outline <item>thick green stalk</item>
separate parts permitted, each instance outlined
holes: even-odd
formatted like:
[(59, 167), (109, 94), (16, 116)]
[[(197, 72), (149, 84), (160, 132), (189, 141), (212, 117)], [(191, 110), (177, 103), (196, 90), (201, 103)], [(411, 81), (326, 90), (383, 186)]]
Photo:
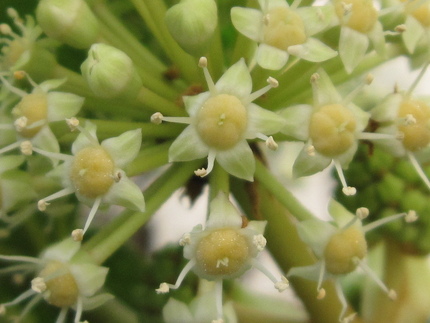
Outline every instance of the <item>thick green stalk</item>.
[(152, 170), (156, 168), (164, 165), (168, 163), (168, 151), (170, 146), (172, 142), (170, 141), (165, 143), (153, 145), (146, 147), (142, 148), (137, 157), (126, 167), (125, 171), (128, 176), (135, 176), (148, 171)]
[(209, 201), (216, 197), (216, 196), (220, 191), (225, 193), (228, 194), (230, 190), (230, 184), (229, 182), (230, 178), (228, 173), (217, 163), (215, 163), (214, 168), (210, 175), (209, 181), (210, 187), (210, 192)]

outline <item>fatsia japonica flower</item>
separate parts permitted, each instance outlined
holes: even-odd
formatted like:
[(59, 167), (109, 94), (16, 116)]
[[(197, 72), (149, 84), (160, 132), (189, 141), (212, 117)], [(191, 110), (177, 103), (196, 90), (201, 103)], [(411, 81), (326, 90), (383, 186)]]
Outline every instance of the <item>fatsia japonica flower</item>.
[(53, 91), (67, 81), (64, 79), (59, 79), (47, 80), (37, 85), (25, 72), (14, 72), (16, 78), (22, 78), (26, 77), (33, 88), (30, 94), (15, 87), (6, 79), (0, 74), (0, 79), (4, 86), (11, 92), (20, 97), (19, 102), (13, 107), (12, 111), (15, 121), (11, 124), (4, 124), (0, 125), (1, 130), (15, 129), (17, 137), (17, 141), (6, 146), (0, 149), (0, 154), (4, 153), (17, 148), (25, 141), (30, 141), (34, 146), (44, 150), (56, 153), (60, 151), (59, 145), (57, 139), (48, 126), (49, 123), (62, 120), (75, 116), (81, 108), (84, 102), (84, 98), (72, 93)]
[(212, 171), (215, 160), (229, 173), (237, 177), (252, 181), (255, 169), (255, 159), (246, 139), (253, 139), (258, 138), (266, 141), (266, 145), (272, 149), (277, 149), (277, 144), (270, 135), (278, 132), (284, 124), (284, 120), (274, 113), (260, 107), (252, 102), (273, 87), (278, 87), (278, 82), (272, 78), (268, 78), (269, 85), (257, 91), (252, 93), (252, 79), (243, 58), (228, 69), (215, 85), (208, 71), (206, 58), (202, 57), (199, 62), (199, 66), (203, 68), (209, 91), (193, 96), (187, 96), (183, 98), (189, 117), (165, 117), (160, 113), (156, 113), (151, 117), (151, 121), (158, 124), (164, 121), (189, 124), (182, 133), (178, 136), (169, 149), (169, 162), (186, 161), (208, 157), (208, 167), (195, 171), (196, 175), (204, 177)]
[(372, 80), (371, 76), (367, 77), (364, 83), (349, 94), (342, 98), (334, 86), (326, 72), (321, 69), (317, 73), (313, 74), (311, 80), (313, 91), (313, 106), (307, 105), (300, 105), (289, 107), (280, 112), (281, 116), (285, 117), (287, 124), (281, 131), (283, 133), (299, 140), (306, 141), (293, 166), (293, 175), (298, 177), (311, 175), (323, 170), (333, 162), (335, 166), (343, 187), (343, 192), (347, 195), (353, 195), (357, 192), (355, 188), (347, 185), (342, 169), (348, 167), (357, 149), (359, 139), (366, 139), (371, 140), (397, 138), (393, 135), (368, 133), (363, 132), (367, 125), (370, 115), (351, 102), (365, 84), (369, 84)]
[(288, 282), (284, 276), (279, 282), (256, 258), (261, 251), (265, 249), (266, 241), (263, 235), (266, 223), (265, 221), (250, 221), (244, 228), (242, 217), (224, 193), (220, 192), (210, 203), (209, 217), (204, 228), (200, 225), (195, 226), (191, 232), (184, 234), (179, 243), (184, 247), (184, 257), (189, 261), (180, 274), (175, 284), (162, 283), (156, 291), (160, 293), (167, 293), (171, 289), (178, 289), (187, 273), (191, 270), (201, 278), (211, 281), (215, 281), (215, 287), (217, 310), (217, 317), (211, 322), (223, 322), (222, 299), (222, 281), (239, 277), (252, 267), (256, 268), (261, 271), (273, 282), (276, 289), (281, 292), (288, 287)]
[(297, 226), (299, 237), (312, 249), (319, 261), (313, 265), (302, 267), (294, 267), (288, 272), (287, 277), (293, 276), (297, 276), (313, 280), (318, 282), (317, 289), (317, 296), (320, 300), (325, 297), (326, 292), (321, 286), (323, 281), (331, 279), (335, 282), (336, 292), (342, 304), (342, 309), (339, 317), (339, 321), (344, 322), (349, 322), (355, 314), (344, 318), (347, 307), (347, 304), (339, 279), (360, 267), (391, 299), (396, 299), (396, 292), (386, 287), (376, 274), (367, 266), (365, 259), (368, 249), (365, 234), (369, 231), (389, 222), (402, 218), (407, 222), (412, 222), (417, 220), (417, 214), (413, 211), (392, 215), (364, 225), (360, 222), (369, 215), (369, 210), (365, 208), (358, 208), (355, 216), (350, 213), (340, 204), (332, 199), (329, 208), (329, 213), (333, 217), (333, 221), (327, 222), (316, 218), (300, 222)]
[(44, 211), (49, 204), (48, 202), (66, 195), (74, 193), (80, 201), (92, 206), (90, 213), (83, 229), (77, 229), (73, 231), (74, 240), (81, 240), (101, 204), (110, 205), (118, 205), (142, 212), (145, 208), (145, 203), (143, 195), (140, 189), (133, 181), (128, 178), (122, 169), (136, 157), (141, 145), (141, 129), (128, 131), (117, 137), (107, 139), (99, 143), (96, 134), (96, 126), (90, 122), (86, 122), (85, 128), (80, 127), (78, 119), (69, 119), (68, 124), (73, 129), (79, 129), (80, 133), (72, 146), (73, 156), (60, 154), (53, 155), (36, 148), (28, 147), (29, 153), (33, 151), (55, 158), (63, 159), (65, 162), (57, 167), (53, 172), (61, 175), (64, 189), (40, 200), (38, 204), (39, 210)]
[(341, 28), (339, 42), (339, 55), (347, 72), (351, 73), (362, 60), (367, 52), (370, 41), (379, 55), (384, 55), (385, 51), (385, 39), (382, 25), (378, 19), (378, 12), (372, 0), (334, 0), (333, 3), (339, 22)]
[(420, 177), (430, 190), (430, 182), (419, 163), (420, 155), (423, 155), (423, 161), (429, 160), (426, 156), (430, 150), (430, 103), (427, 99), (414, 97), (413, 91), (425, 72), (429, 64), (427, 63), (424, 67), (411, 87), (406, 91), (399, 91), (396, 86), (395, 91), (384, 98), (375, 108), (371, 110), (372, 119), (380, 124), (377, 131), (384, 134), (401, 134), (400, 140), (388, 140), (380, 142), (379, 145), (385, 150), (397, 157), (404, 157), (408, 158)]
[(274, 70), (278, 70), (285, 66), (288, 60), (290, 55), (295, 56), (301, 59), (313, 62), (320, 62), (325, 61), (336, 56), (337, 52), (312, 36), (333, 24), (334, 13), (331, 7), (327, 6), (323, 7), (311, 7), (297, 8), (300, 1), (295, 1), (291, 8), (285, 0), (258, 0), (261, 10), (250, 8), (233, 7), (231, 11), (231, 17), (233, 24), (238, 31), (255, 42), (259, 43), (258, 48), (255, 54), (255, 60), (258, 65), (266, 69)]
[(17, 262), (23, 263), (15, 271), (30, 272), (34, 272), (36, 276), (31, 282), (31, 288), (10, 302), (0, 304), (0, 313), (5, 314), (6, 308), (20, 303), (30, 298), (32, 298), (24, 308), (19, 318), (22, 320), (25, 315), (43, 299), (48, 303), (61, 309), (56, 322), (61, 323), (65, 322), (67, 313), (69, 309), (74, 309), (76, 313), (74, 320), (75, 323), (80, 322), (83, 310), (90, 310), (103, 304), (114, 297), (110, 294), (104, 293), (96, 295), (96, 293), (104, 284), (109, 269), (92, 263), (84, 256), (77, 255), (81, 244), (75, 242), (70, 238), (51, 246), (44, 251), (39, 258), (23, 256), (0, 256), (0, 261)]

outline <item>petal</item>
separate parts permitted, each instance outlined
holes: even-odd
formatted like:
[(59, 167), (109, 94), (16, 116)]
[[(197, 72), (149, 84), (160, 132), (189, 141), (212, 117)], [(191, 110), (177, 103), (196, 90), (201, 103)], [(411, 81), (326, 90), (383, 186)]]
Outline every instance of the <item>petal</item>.
[(335, 25), (337, 23), (338, 19), (334, 9), (334, 6), (330, 5), (326, 5), (322, 6), (310, 6), (297, 8), (296, 11), (300, 16), (305, 23), (305, 27), (306, 35), (311, 36), (328, 28)]
[(265, 69), (274, 70), (278, 70), (285, 66), (289, 58), (289, 54), (285, 51), (266, 44), (260, 44), (257, 50), (257, 61), (258, 65)]
[(141, 129), (137, 129), (135, 130), (127, 131), (119, 136), (112, 138), (107, 139), (102, 142), (101, 145), (110, 155), (115, 162), (115, 166), (119, 168), (123, 168), (129, 163), (135, 159), (140, 149), (142, 138)]
[(299, 154), (293, 165), (293, 175), (295, 178), (312, 175), (319, 172), (323, 170), (329, 166), (332, 160), (333, 159), (325, 157), (315, 152), (315, 156), (310, 156), (304, 147)]
[(282, 117), (275, 113), (271, 111), (265, 109), (253, 103), (250, 103), (247, 108), (248, 116), (248, 127), (245, 135), (247, 139), (251, 139), (256, 138), (258, 133), (269, 135), (274, 134), (280, 131), (285, 125), (285, 121)]
[(403, 95), (399, 93), (395, 93), (389, 95), (383, 99), (383, 101), (373, 109), (372, 108), (371, 113), (372, 119), (378, 122), (384, 122), (393, 121), (397, 118), (398, 112), (400, 105), (403, 100)]
[(263, 235), (265, 230), (266, 224), (267, 226), (267, 221), (249, 221), (247, 227), (245, 228), (250, 229), (258, 233)]
[(142, 192), (138, 186), (124, 174), (118, 182), (113, 184), (107, 194), (103, 198), (103, 202), (112, 205), (117, 205), (125, 207), (134, 210), (142, 212), (145, 210), (145, 201)]
[(314, 89), (314, 106), (319, 107), (330, 104), (337, 103), (341, 102), (342, 99), (336, 89), (327, 73), (323, 69), (319, 69), (317, 72), (320, 77), (317, 82), (317, 87), (316, 92)]
[[(59, 144), (56, 137), (48, 126), (44, 126), (31, 141), (34, 146), (46, 151), (51, 152), (59, 153), (60, 149)], [(57, 165), (59, 161), (58, 159), (51, 158), (53, 165)]]
[(6, 156), (0, 156), (0, 174), (1, 174), (9, 170), (16, 168), (24, 162), (25, 158), (24, 156), (20, 155), (15, 155), (17, 156), (12, 155), (8, 155)]
[(369, 41), (368, 36), (364, 34), (347, 27), (342, 27), (341, 30), (339, 44), (339, 54), (342, 61), (347, 72), (351, 73), (354, 69), (362, 60), (367, 50), (369, 45)]
[(356, 122), (356, 128), (355, 130), (357, 134), (357, 132), (361, 132), (367, 127), (370, 117), (370, 113), (366, 111), (365, 111), (356, 105), (351, 103), (347, 105), (347, 108), (354, 114), (354, 118)]
[(50, 261), (51, 260), (56, 260), (65, 263), (69, 262), (72, 258), (78, 251), (80, 248), (80, 242), (77, 242), (70, 238), (68, 238), (50, 247), (44, 251), (41, 257), (42, 259)]
[(373, 46), (376, 51), (380, 56), (384, 56), (386, 51), (385, 50), (386, 46), (385, 45), (385, 38), (382, 24), (378, 21), (377, 21), (372, 29), (368, 34), (368, 36), (371, 41)]
[(280, 111), (280, 115), (286, 120), (286, 124), (281, 130), (282, 133), (292, 137), (295, 139), (304, 141), (308, 139), (309, 135), (308, 126), (310, 122), (310, 118), (313, 110), (312, 106), (303, 104), (289, 107)]
[(341, 165), (343, 169), (347, 169), (353, 158), (357, 150), (358, 146), (358, 140), (355, 140), (349, 149), (340, 155), (336, 156), (336, 158), (334, 159), (338, 160)]
[[(72, 150), (73, 155), (74, 155), (82, 149), (93, 145), (86, 135), (82, 133), (80, 133), (77, 137), (75, 141), (73, 142), (71, 150)], [(84, 129), (85, 128), (90, 134), (90, 135), (97, 139), (96, 132), (96, 125), (90, 122), (91, 121), (86, 121)]]
[(163, 308), (162, 312), (164, 321), (167, 323), (173, 323), (194, 322), (194, 319), (188, 307), (185, 303), (178, 301), (170, 297), (166, 304)]
[(186, 161), (193, 160), (205, 157), (208, 155), (209, 149), (203, 142), (195, 130), (193, 125), (189, 125), (191, 126), (186, 127), (182, 133), (178, 136), (172, 144), (169, 149), (169, 162), (180, 161)]
[(320, 41), (314, 38), (310, 38), (303, 44), (291, 46), (287, 49), (289, 54), (311, 62), (322, 62), (332, 58), (338, 55), (338, 52), (332, 49)]
[(39, 86), (34, 89), (34, 91), (38, 91), (43, 90), (41, 91), (47, 92), (51, 90), (59, 87), (64, 84), (67, 80), (68, 79), (65, 78), (61, 79), (53, 79), (45, 81), (39, 84)]
[(253, 177), (255, 170), (255, 162), (254, 157), (252, 151), (247, 142), (244, 140), (237, 144), (234, 148), (226, 151), (221, 151), (217, 152), (216, 159), (218, 162), (226, 171), (232, 175), (249, 181), (253, 181)]
[(254, 41), (258, 42), (262, 39), (260, 35), (263, 28), (263, 13), (259, 10), (251, 8), (235, 7), (231, 9), (231, 19), (234, 26), (240, 33)]
[[(37, 198), (37, 195), (31, 185), (31, 177), (27, 173), (17, 170), (13, 170), (15, 171), (10, 171), (2, 175), (0, 179), (0, 188), (1, 196), (2, 200), (1, 209), (6, 212), (10, 211), (17, 206), (19, 208)], [(10, 157), (22, 157), (20, 156), (7, 156)], [(0, 160), (1, 165), (2, 160)]]
[[(406, 151), (403, 145), (402, 141), (395, 139), (389, 140), (391, 139), (386, 139), (388, 140), (376, 140), (375, 139), (374, 144), (381, 148), (385, 151), (395, 156), (396, 157), (401, 157), (405, 156), (406, 152)], [(399, 133), (397, 125), (392, 124), (384, 127), (380, 127), (377, 129), (377, 133), (390, 134), (394, 136)]]
[[(343, 227), (351, 221), (355, 216), (350, 212), (341, 204), (335, 200), (331, 199), (328, 207), (329, 213), (332, 216), (336, 223), (339, 228)], [(357, 221), (353, 224), (359, 226), (357, 227), (361, 228), (361, 221)]]
[(78, 286), (79, 294), (85, 297), (89, 297), (92, 296), (104, 285), (107, 274), (109, 270), (107, 267), (103, 267), (92, 264), (86, 263), (84, 264), (72, 264), (69, 268)]
[(186, 110), (190, 117), (191, 116), (195, 116), (199, 108), (201, 108), (206, 100), (210, 97), (210, 92), (204, 92), (193, 96), (184, 96), (183, 99)]
[(229, 200), (227, 195), (220, 191), (215, 198), (211, 201), (209, 209), (209, 217), (206, 223), (206, 229), (212, 229), (228, 227), (236, 228), (240, 229), (242, 225), (242, 220), (241, 216), (238, 211)]
[(322, 258), (324, 254), (324, 250), (331, 236), (336, 233), (337, 229), (330, 223), (325, 221), (314, 219), (303, 221), (297, 224), (297, 231), (299, 236), (314, 252), (318, 258)]
[(70, 93), (55, 92), (51, 92), (47, 94), (48, 104), (48, 113), (47, 118), (49, 122), (63, 120), (67, 118), (71, 118), (77, 114), (81, 108), (84, 102), (84, 98)]
[(406, 31), (402, 33), (402, 37), (406, 47), (409, 52), (409, 53), (413, 53), (419, 41), (422, 37), (424, 33), (424, 30), (422, 26), (415, 18), (410, 15), (408, 15), (405, 22), (406, 30)]
[(252, 80), (247, 66), (243, 58), (229, 68), (218, 81), (215, 86), (219, 94), (224, 93), (233, 95), (237, 97), (242, 101), (248, 98), (252, 90)]
[(106, 293), (102, 293), (104, 294), (99, 294), (93, 297), (88, 298), (82, 297), (83, 301), (83, 310), (91, 310), (96, 308), (102, 305), (108, 301), (113, 299), (115, 298), (112, 294)]

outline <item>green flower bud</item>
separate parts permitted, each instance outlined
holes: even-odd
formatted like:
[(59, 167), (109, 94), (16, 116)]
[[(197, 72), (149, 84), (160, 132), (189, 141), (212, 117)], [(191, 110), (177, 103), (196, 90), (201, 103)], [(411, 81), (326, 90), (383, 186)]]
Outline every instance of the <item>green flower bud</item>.
[(197, 56), (202, 56), (206, 51), (209, 46), (213, 34), (217, 26), (217, 7), (214, 0), (182, 0), (179, 4), (175, 5), (168, 10), (165, 17), (165, 21), (169, 31), (173, 37), (183, 49), (183, 50), (192, 55)]
[(103, 44), (93, 44), (89, 50), (88, 57), (81, 66), (81, 71), (88, 83), (91, 89), (97, 96), (105, 98), (112, 98), (117, 97), (134, 99), (143, 85), (141, 80), (135, 69), (133, 62), (125, 53), (111, 46)]
[(36, 16), (39, 23), (43, 30), (48, 36), (71, 46), (82, 49), (90, 47), (99, 38), (99, 27), (97, 19), (84, 0), (41, 0), (36, 10)]

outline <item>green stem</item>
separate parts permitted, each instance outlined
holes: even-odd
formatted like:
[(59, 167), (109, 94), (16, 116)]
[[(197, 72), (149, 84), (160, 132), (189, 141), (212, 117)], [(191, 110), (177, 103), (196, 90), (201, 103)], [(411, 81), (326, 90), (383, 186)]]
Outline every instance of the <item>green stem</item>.
[(222, 42), (221, 37), (220, 28), (218, 25), (212, 40), (208, 55), (208, 62), (209, 66), (208, 67), (210, 71), (213, 78), (218, 79), (221, 77), (224, 70), (224, 56)]
[(210, 186), (210, 192), (209, 201), (210, 201), (217, 196), (218, 192), (221, 191), (228, 194), (230, 190), (229, 175), (218, 163), (215, 163), (214, 168), (209, 176), (210, 176), (209, 182)]
[(186, 116), (186, 111), (175, 104), (175, 103), (153, 92), (147, 88), (142, 87), (137, 97), (138, 101), (147, 108), (155, 112), (160, 112), (167, 115), (174, 116)]
[(192, 176), (194, 170), (201, 164), (196, 161), (183, 164), (175, 164), (170, 168), (151, 185), (144, 193), (147, 202), (145, 212), (136, 212), (126, 211), (119, 217), (103, 228), (89, 241), (83, 246), (84, 250), (91, 256), (95, 263), (101, 264), (137, 232), (150, 218), (157, 209), (179, 188)]
[(286, 208), (300, 221), (303, 221), (314, 217), (311, 212), (304, 207), (294, 196), (293, 194), (286, 189), (284, 185), (282, 185), (268, 169), (258, 160), (256, 160), (256, 168), (255, 177), (263, 187), (264, 187)]
[(138, 155), (125, 169), (128, 176), (135, 176), (148, 171), (152, 170), (156, 168), (164, 165), (168, 163), (168, 151), (170, 146), (172, 142), (170, 141), (165, 143), (155, 145), (142, 148)]

